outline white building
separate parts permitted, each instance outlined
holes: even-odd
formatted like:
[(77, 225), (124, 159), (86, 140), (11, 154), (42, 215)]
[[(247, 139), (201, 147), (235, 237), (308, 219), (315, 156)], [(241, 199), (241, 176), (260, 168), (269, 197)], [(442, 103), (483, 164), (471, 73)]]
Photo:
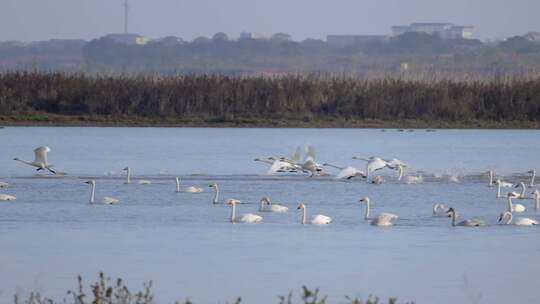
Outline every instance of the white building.
[(112, 40), (117, 43), (129, 45), (143, 45), (148, 43), (149, 39), (141, 35), (137, 34), (125, 34), (121, 33), (123, 34), (109, 34), (105, 36), (104, 37)]
[(398, 36), (409, 32), (424, 33), (440, 37), (444, 39), (473, 39), (474, 26), (458, 26), (451, 23), (413, 23), (405, 26), (392, 26), (392, 32), (393, 36)]

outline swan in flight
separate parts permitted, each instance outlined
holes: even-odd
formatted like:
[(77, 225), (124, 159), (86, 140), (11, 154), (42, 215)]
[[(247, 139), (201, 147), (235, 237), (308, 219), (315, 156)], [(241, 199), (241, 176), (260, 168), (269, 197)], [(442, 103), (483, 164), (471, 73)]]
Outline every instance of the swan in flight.
[(363, 158), (354, 156), (356, 157), (351, 158), (353, 159), (366, 161), (366, 171), (365, 169), (366, 178), (369, 178), (370, 174), (375, 171), (380, 170), (387, 167), (391, 168), (390, 167), (388, 163), (382, 159), (378, 157)]
[[(130, 167), (126, 167), (122, 170), (127, 171), (127, 177), (125, 184), (131, 184), (131, 171)], [(152, 183), (151, 181), (147, 180), (137, 180), (137, 183), (143, 185), (147, 185)]]
[(448, 217), (448, 214), (449, 208), (447, 208), (444, 204), (438, 203), (433, 206), (432, 215), (434, 217)]
[(288, 211), (288, 207), (272, 203), (269, 197), (265, 196), (260, 201), (260, 206), (259, 211), (262, 212), (284, 213)]
[(28, 161), (18, 158), (14, 158), (15, 161), (18, 161), (34, 167), (37, 167), (37, 171), (38, 171), (46, 169), (52, 173), (56, 175), (56, 171), (52, 169), (53, 165), (48, 163), (47, 156), (48, 152), (52, 151), (49, 147), (45, 146), (40, 146), (34, 150), (35, 158), (33, 162)]
[(308, 145), (306, 148), (306, 156), (303, 162), (296, 161), (291, 159), (288, 159), (284, 157), (280, 158), (280, 161), (286, 162), (304, 172), (309, 173), (311, 177), (322, 172), (322, 166), (315, 161), (315, 151), (313, 147)]
[[(90, 180), (84, 183), (92, 185), (91, 186), (91, 193), (89, 201), (90, 204), (94, 204), (95, 203), (94, 198), (95, 200), (95, 191), (96, 185), (95, 180)], [(101, 203), (106, 205), (110, 205), (119, 203), (120, 202), (118, 199), (110, 197), (103, 197)]]
[(519, 196), (520, 195), (514, 192), (511, 192), (507, 194), (507, 211), (511, 212), (520, 213), (525, 212), (526, 208), (521, 204), (513, 204), (512, 199), (513, 198), (518, 198)]
[(496, 183), (497, 187), (497, 193), (496, 198), (501, 198), (501, 188), (504, 187), (514, 187), (514, 184), (507, 182), (502, 181), (499, 179), (497, 179), (495, 183)]
[(535, 186), (534, 183), (536, 175), (536, 171), (537, 170), (533, 169), (527, 172), (531, 174), (531, 179), (529, 184), (529, 188), (530, 186), (531, 188)]
[(387, 164), (388, 167), (392, 169), (398, 169), (400, 166), (404, 168), (408, 166), (402, 161), (398, 159), (394, 158), (390, 160), (383, 159)]
[(9, 184), (5, 182), (0, 182), (0, 188), (5, 188), (9, 187)]
[(11, 195), (4, 194), (0, 194), (0, 201), (12, 201), (16, 200), (16, 197)]
[(485, 224), (482, 220), (474, 218), (472, 219), (467, 219), (456, 223), (456, 219), (457, 215), (453, 207), (449, 208), (447, 213), (452, 219), (452, 225), (453, 227), (457, 226), (474, 227), (484, 226)]
[(391, 226), (398, 220), (398, 216), (394, 214), (390, 213), (381, 213), (373, 217), (370, 217), (370, 201), (369, 197), (365, 197), (359, 200), (361, 202), (366, 204), (364, 219), (370, 222), (371, 225), (380, 226)]
[(500, 224), (507, 225), (529, 226), (537, 225), (540, 223), (537, 221), (529, 218), (525, 218), (521, 217), (516, 218), (514, 222), (512, 222), (513, 218), (513, 214), (511, 212), (507, 211), (500, 215), (498, 221)]
[(341, 167), (328, 163), (324, 163), (323, 166), (326, 166), (335, 168), (340, 170), (340, 172), (334, 177), (337, 179), (346, 179), (348, 180), (358, 176), (363, 177), (361, 178), (366, 178), (366, 176), (364, 172), (353, 167), (349, 166), (344, 168), (345, 167)]
[(540, 192), (537, 188), (534, 192), (532, 192), (535, 202), (535, 207), (536, 211), (540, 211)]
[[(184, 192), (191, 193), (199, 193), (203, 192), (203, 189), (198, 187), (197, 187), (190, 186), (185, 188)], [(180, 185), (180, 179), (177, 177), (175, 177), (176, 185), (176, 193), (181, 192)]]
[(229, 199), (225, 202), (232, 207), (230, 219), (231, 223), (259, 223), (261, 222), (263, 218), (261, 216), (253, 214), (248, 213), (239, 215), (237, 219), (236, 214), (236, 204), (241, 202), (240, 201), (233, 199)]
[(305, 205), (306, 204), (300, 203), (298, 207), (297, 206), (297, 210), (302, 210), (302, 216), (301, 223), (304, 224), (322, 225), (326, 225), (331, 223), (332, 219), (329, 217), (324, 215), (318, 214), (312, 217), (310, 221), (308, 222), (306, 221), (307, 213), (307, 209)]
[(297, 167), (296, 167), (289, 163), (284, 161), (273, 158), (274, 157), (270, 157), (266, 159), (257, 158), (253, 160), (256, 161), (268, 164), (270, 165), (270, 167), (266, 174), (271, 174), (288, 172), (292, 173), (297, 172)]

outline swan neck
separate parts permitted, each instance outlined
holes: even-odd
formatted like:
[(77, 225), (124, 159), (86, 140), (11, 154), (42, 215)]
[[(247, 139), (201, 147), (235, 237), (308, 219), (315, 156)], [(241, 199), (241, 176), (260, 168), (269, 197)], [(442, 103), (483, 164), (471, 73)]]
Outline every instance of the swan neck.
[(302, 224), (306, 224), (306, 215), (307, 211), (305, 206), (302, 210), (303, 210), (302, 219)]
[(402, 165), (398, 165), (399, 176), (398, 177), (398, 181), (401, 181), (402, 178), (404, 173), (404, 169)]
[(537, 191), (535, 194), (536, 206), (535, 206), (537, 211), (540, 210), (540, 195)]
[(178, 177), (175, 178), (176, 184), (176, 192), (180, 192), (180, 182)]
[(264, 207), (264, 202), (265, 202), (264, 198), (260, 200), (260, 206), (259, 211), (263, 211)]
[(500, 198), (501, 196), (501, 186), (500, 182), (497, 182), (497, 198)]
[(522, 190), (520, 194), (521, 198), (524, 198), (526, 195), (526, 187), (524, 183), (521, 183)]
[(364, 219), (367, 220), (369, 219), (370, 213), (370, 200), (368, 199), (367, 198), (366, 203), (365, 215)]
[(506, 225), (510, 224), (513, 218), (513, 216), (511, 212), (505, 212), (504, 216), (505, 222)]
[(489, 171), (489, 185), (487, 186), (492, 187), (493, 183), (493, 171)]
[(510, 196), (508, 196), (507, 201), (508, 207), (508, 211), (511, 212), (512, 212), (513, 208), (512, 199)]
[(92, 183), (91, 186), (91, 194), (90, 198), (89, 203), (94, 203), (95, 193), (95, 183)]
[(326, 166), (332, 167), (337, 169), (342, 170), (345, 168), (341, 167), (328, 163), (326, 163)]
[(214, 194), (213, 203), (216, 204), (218, 203), (219, 195), (219, 189), (217, 185), (215, 185), (214, 188)]
[(456, 215), (455, 211), (451, 213), (452, 219), (452, 226), (454, 226), (455, 228), (456, 224)]
[(529, 185), (530, 187), (534, 187), (534, 181), (536, 176), (536, 172), (534, 169), (531, 177), (531, 180)]
[(127, 181), (126, 181), (129, 185), (131, 182), (131, 171), (129, 167), (127, 169)]
[(232, 204), (231, 215), (231, 223), (234, 223), (235, 222), (236, 212), (236, 204), (234, 203)]

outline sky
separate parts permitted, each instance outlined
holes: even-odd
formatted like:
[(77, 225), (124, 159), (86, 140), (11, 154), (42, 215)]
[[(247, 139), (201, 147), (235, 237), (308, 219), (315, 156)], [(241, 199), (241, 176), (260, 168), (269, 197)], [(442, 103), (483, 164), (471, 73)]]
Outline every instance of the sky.
[[(268, 35), (278, 32), (290, 33), (295, 41), (310, 38), (324, 39), (329, 34), (391, 34), (390, 26), (415, 22), (449, 22), (461, 25), (475, 25), (475, 37), (483, 40), (503, 38), (523, 34), (529, 31), (540, 31), (540, 1), (535, 0), (335, 0), (131, 0), (129, 31), (153, 38), (157, 38), (172, 35), (191, 40), (199, 36), (211, 37), (214, 33), (222, 31), (234, 39), (244, 30)], [(123, 0), (0, 0), (0, 41), (13, 40), (30, 41), (54, 39), (94, 39), (109, 33), (123, 32)]]

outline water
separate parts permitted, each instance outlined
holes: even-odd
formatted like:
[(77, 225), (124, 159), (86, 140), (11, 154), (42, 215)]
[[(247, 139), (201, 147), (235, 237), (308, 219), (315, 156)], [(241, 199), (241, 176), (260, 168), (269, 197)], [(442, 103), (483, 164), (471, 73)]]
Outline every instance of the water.
[[(496, 226), (497, 215), (505, 209), (505, 199), (495, 199), (495, 189), (487, 187), (486, 170), (492, 169), (514, 182), (527, 179), (526, 171), (540, 166), (540, 131), (459, 130), (400, 132), (396, 130), (314, 129), (40, 128), (0, 128), (0, 180), (9, 182), (13, 186), (0, 192), (18, 196), (16, 202), (0, 202), (0, 302), (10, 302), (14, 294), (37, 290), (57, 298), (63, 298), (67, 289), (76, 287), (76, 274), (94, 280), (98, 271), (124, 278), (133, 289), (152, 279), (157, 300), (168, 303), (189, 298), (198, 303), (223, 303), (241, 295), (246, 303), (277, 303), (277, 296), (287, 294), (292, 288), (297, 296), (302, 285), (317, 287), (334, 302), (344, 302), (344, 295), (366, 297), (371, 294), (425, 303), (470, 303), (539, 302), (537, 275), (540, 271), (539, 227)], [(255, 157), (291, 154), (293, 147), (306, 143), (316, 146), (318, 160), (344, 165), (361, 165), (349, 158), (354, 155), (396, 157), (408, 162), (410, 171), (421, 171), (426, 183), (414, 185), (396, 183), (394, 171), (382, 172), (388, 182), (378, 186), (361, 181), (339, 182), (329, 177), (265, 176), (266, 166), (252, 161)], [(215, 181), (219, 184), (224, 198), (237, 198), (246, 203), (238, 206), (238, 212), (255, 212), (261, 196), (268, 195), (276, 202), (290, 207), (288, 214), (265, 214), (261, 225), (230, 224), (226, 221), (230, 211), (227, 206), (212, 206), (208, 183)], [(50, 161), (68, 175), (58, 177), (36, 176), (32, 168), (11, 160), (16, 156), (32, 160), (32, 148), (44, 144), (51, 146)], [(482, 217), (489, 226), (477, 229), (450, 227), (449, 218), (431, 218), (431, 207), (438, 201), (453, 206), (465, 217)], [(369, 226), (362, 221), (363, 206), (357, 201), (366, 194), (372, 199), (374, 212), (392, 212), (401, 216), (397, 226), (386, 229)], [(302, 226), (295, 206), (304, 201), (310, 214), (323, 213), (335, 220), (327, 227)], [(118, 206), (88, 206), (89, 186), (83, 182), (90, 177), (97, 178), (96, 197), (112, 196), (122, 200)], [(153, 180), (153, 185), (124, 185), (121, 169), (129, 165), (136, 177)], [(205, 187), (202, 194), (175, 193), (173, 175), (180, 175), (184, 184)], [(520, 200), (528, 209), (524, 216), (539, 219), (531, 200)], [(449, 175), (459, 176), (460, 183), (449, 182)]]

